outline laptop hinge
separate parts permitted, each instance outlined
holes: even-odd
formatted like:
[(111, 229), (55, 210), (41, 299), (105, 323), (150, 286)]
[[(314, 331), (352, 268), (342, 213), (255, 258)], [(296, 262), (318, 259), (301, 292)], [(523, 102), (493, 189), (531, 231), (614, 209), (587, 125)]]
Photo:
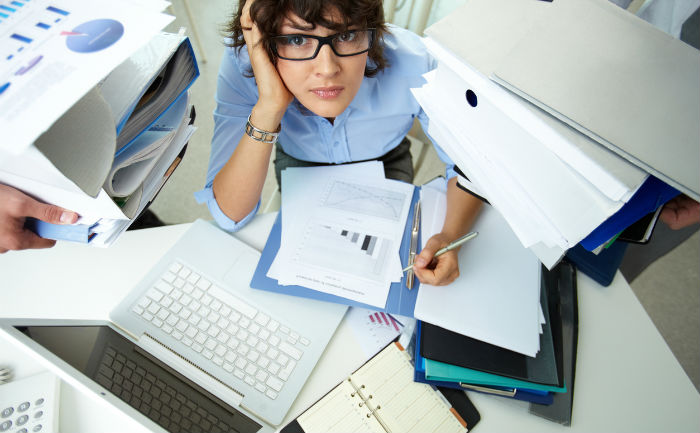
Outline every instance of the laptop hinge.
[(138, 340), (138, 346), (142, 348), (170, 367), (194, 382), (230, 406), (237, 407), (241, 405), (244, 396), (215, 377), (208, 373), (198, 366), (184, 358), (165, 345), (149, 335), (145, 333)]

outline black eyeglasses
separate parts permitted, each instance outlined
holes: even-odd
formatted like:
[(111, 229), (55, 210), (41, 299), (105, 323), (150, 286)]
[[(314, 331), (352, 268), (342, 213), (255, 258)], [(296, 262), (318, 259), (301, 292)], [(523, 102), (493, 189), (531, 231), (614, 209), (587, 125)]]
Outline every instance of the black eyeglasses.
[(372, 47), (375, 36), (375, 29), (368, 29), (364, 30), (352, 30), (324, 37), (312, 35), (299, 34), (295, 34), (276, 36), (270, 39), (272, 50), (277, 57), (282, 59), (300, 61), (314, 59), (318, 54), (322, 46), (328, 44), (336, 55), (340, 57), (345, 57), (357, 55), (368, 51)]

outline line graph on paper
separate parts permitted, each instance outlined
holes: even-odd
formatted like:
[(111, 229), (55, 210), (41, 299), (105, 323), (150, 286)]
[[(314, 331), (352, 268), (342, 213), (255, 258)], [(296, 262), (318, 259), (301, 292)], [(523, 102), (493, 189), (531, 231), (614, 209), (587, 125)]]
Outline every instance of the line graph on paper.
[(321, 199), (322, 206), (387, 219), (394, 221), (398, 221), (401, 215), (404, 203), (407, 198), (406, 194), (381, 188), (352, 183), (340, 180), (333, 180), (328, 186)]
[(313, 266), (347, 274), (352, 274), (376, 281), (381, 281), (388, 253), (392, 244), (391, 240), (376, 235), (360, 232), (315, 221), (310, 221), (304, 229), (302, 240), (296, 247), (293, 260), (306, 265), (313, 264)]

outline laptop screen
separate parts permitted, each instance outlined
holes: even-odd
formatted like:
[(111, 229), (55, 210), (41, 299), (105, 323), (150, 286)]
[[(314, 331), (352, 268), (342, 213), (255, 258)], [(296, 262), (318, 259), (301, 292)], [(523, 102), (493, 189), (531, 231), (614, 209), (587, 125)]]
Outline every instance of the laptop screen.
[(253, 433), (259, 431), (262, 426), (210, 394), (183, 376), (168, 367), (108, 326), (22, 326), (16, 328), (76, 369), (170, 432), (192, 431)]

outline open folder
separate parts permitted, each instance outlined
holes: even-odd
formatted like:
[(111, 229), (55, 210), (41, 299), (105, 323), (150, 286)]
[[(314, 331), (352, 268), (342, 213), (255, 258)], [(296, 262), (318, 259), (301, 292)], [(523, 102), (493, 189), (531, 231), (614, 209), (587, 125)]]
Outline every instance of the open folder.
[[(377, 308), (371, 305), (365, 304), (345, 298), (296, 285), (282, 286), (277, 280), (266, 276), (280, 247), (282, 224), (282, 213), (277, 216), (250, 284), (252, 288), (266, 290), (289, 295), (306, 297), (323, 301), (344, 304), (352, 306), (376, 310)], [(413, 290), (408, 290), (404, 281), (392, 283), (389, 292), (385, 307), (379, 310), (394, 314), (413, 317), (415, 306), (420, 284), (417, 279)], [(406, 228), (400, 250), (402, 264), (406, 264), (410, 234), (410, 223)], [(413, 193), (412, 205), (418, 200), (419, 196), (418, 188)], [(407, 220), (412, 222), (413, 214), (413, 206), (411, 206)]]
[[(391, 284), (385, 305), (379, 307), (315, 290), (299, 285), (283, 285), (267, 274), (280, 247), (283, 213), (278, 214), (251, 282), (251, 287), (288, 295), (299, 296), (418, 318), (475, 338), (533, 356), (539, 351), (539, 327), (540, 323), (539, 298), (539, 262), (528, 250), (522, 247), (501, 217), (494, 209), (483, 210), (475, 225), (475, 230), (483, 229), (478, 236), (463, 247), (460, 252), (460, 268), (465, 270), (458, 279), (449, 286), (437, 287), (424, 287), (416, 278), (413, 290), (408, 290), (404, 280)], [(421, 195), (424, 201), (422, 224), (430, 227), (429, 236), (433, 235), (434, 210), (441, 206), (444, 219), (445, 201), (439, 202), (428, 197), (443, 194), (431, 184), (415, 188), (405, 225), (399, 255), (403, 267), (407, 264), (414, 205)], [(436, 180), (444, 188), (445, 180), (441, 178)], [(419, 237), (426, 237), (424, 225)], [(434, 224), (441, 226), (443, 221), (438, 216), (439, 221)], [(492, 311), (500, 311), (500, 315), (493, 315)], [(479, 265), (468, 265), (469, 260)], [(419, 246), (424, 243), (419, 238)]]
[(0, 180), (42, 201), (75, 211), (84, 218), (74, 225), (51, 226), (43, 221), (29, 221), (28, 226), (41, 235), (55, 239), (83, 242), (101, 246), (109, 246), (150, 203), (181, 158), (183, 149), (194, 129), (188, 89), (200, 73), (188, 38), (182, 34), (161, 33), (114, 70), (97, 86), (80, 99), (66, 112), (22, 155), (10, 155), (0, 161)]

